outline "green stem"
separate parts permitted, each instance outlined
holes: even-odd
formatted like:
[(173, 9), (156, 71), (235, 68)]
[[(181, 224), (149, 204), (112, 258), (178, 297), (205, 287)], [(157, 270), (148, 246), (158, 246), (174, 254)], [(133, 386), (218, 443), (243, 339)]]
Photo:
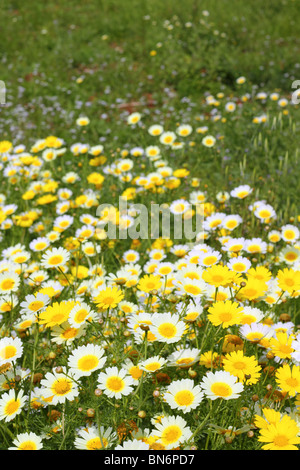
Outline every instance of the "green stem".
[(32, 364), (31, 377), (29, 390), (28, 397), (28, 404), (27, 425), (27, 430), (28, 428), (28, 420), (31, 408), (31, 397), (33, 386), (33, 381), (35, 372), (36, 364), (36, 354), (38, 341), (39, 333), (39, 327), (38, 318), (36, 324), (35, 322), (34, 337), (34, 342), (33, 353)]

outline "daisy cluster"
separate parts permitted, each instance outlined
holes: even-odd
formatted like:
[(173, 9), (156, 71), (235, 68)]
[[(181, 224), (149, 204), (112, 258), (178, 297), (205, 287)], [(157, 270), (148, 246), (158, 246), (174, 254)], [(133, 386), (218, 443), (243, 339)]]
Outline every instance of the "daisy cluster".
[[(250, 439), (252, 448), (296, 449), (300, 442), (299, 400), (300, 384), (300, 343), (297, 320), (300, 291), (300, 243), (299, 218), (284, 218), (267, 199), (257, 199), (254, 187), (246, 182), (225, 189), (201, 187), (201, 178), (172, 154), (194, 146), (191, 136), (197, 135), (199, 147), (207, 152), (216, 150), (224, 138), (209, 132), (208, 126), (195, 127), (184, 123), (168, 131), (161, 124), (141, 125), (143, 114), (135, 112), (127, 115), (124, 126), (132, 132), (143, 132), (149, 145), (118, 148), (110, 152), (102, 146), (78, 142), (69, 145), (62, 139), (52, 135), (36, 141), (28, 148), (5, 141), (0, 142), (1, 171), (4, 190), (0, 195), (0, 223), (2, 242), (0, 265), (0, 419), (7, 449), (37, 450), (59, 448), (63, 443), (71, 449), (142, 449), (147, 450), (202, 449), (209, 441), (220, 447)], [(204, 224), (194, 240), (167, 238), (109, 239), (105, 227), (107, 221), (127, 232), (134, 226), (139, 214), (135, 202), (149, 205), (149, 201), (167, 205), (172, 216), (180, 216), (182, 221), (195, 218), (200, 204)], [(251, 98), (244, 94), (240, 102), (226, 100), (223, 113), (234, 113)], [(288, 107), (288, 101), (274, 94), (269, 98), (281, 108)], [(206, 96), (206, 105), (217, 107), (221, 94)], [(89, 118), (81, 115), (75, 123), (81, 128), (90, 125)], [(253, 116), (253, 125), (264, 125), (266, 117)], [(119, 210), (117, 198), (127, 202), (126, 211)], [(224, 118), (216, 113), (211, 113), (210, 124)], [(97, 207), (104, 201), (107, 205), (98, 214)], [(245, 82), (245, 77), (238, 77), (238, 86)], [(267, 100), (267, 96), (257, 95), (256, 100)]]

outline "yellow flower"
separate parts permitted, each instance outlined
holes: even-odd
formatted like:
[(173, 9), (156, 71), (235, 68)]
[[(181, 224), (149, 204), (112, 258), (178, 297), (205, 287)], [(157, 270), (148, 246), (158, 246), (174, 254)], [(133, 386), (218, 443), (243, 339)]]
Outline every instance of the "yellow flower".
[(42, 312), (39, 317), (39, 323), (44, 324), (48, 327), (53, 327), (51, 326), (59, 325), (67, 321), (69, 317), (70, 312), (77, 302), (74, 301), (63, 301), (59, 303), (55, 302), (52, 306), (48, 306), (45, 311)]
[(128, 187), (122, 194), (121, 197), (124, 199), (129, 200), (134, 199), (134, 198), (136, 195), (136, 188), (132, 187)]
[(89, 165), (92, 166), (97, 166), (102, 165), (107, 161), (107, 157), (103, 156), (98, 156), (94, 158), (93, 158), (89, 161)]
[(86, 266), (81, 265), (77, 266), (73, 266), (71, 269), (71, 275), (78, 279), (84, 279), (88, 277), (89, 275), (89, 270)]
[(299, 290), (300, 290), (300, 271), (292, 269), (284, 268), (286, 269), (280, 270), (277, 274), (278, 285), (283, 291), (287, 291), (290, 294)]
[(25, 227), (30, 227), (36, 219), (38, 216), (39, 215), (35, 212), (31, 211), (26, 213), (15, 216), (13, 218), (14, 223), (18, 226)]
[(206, 269), (203, 273), (203, 280), (209, 284), (215, 286), (215, 287), (226, 286), (231, 282), (232, 278), (232, 273), (227, 266), (217, 265), (210, 266), (212, 267)]
[(59, 185), (60, 184), (56, 181), (52, 180), (48, 181), (47, 182), (47, 183), (43, 185), (42, 190), (46, 193), (51, 192), (55, 192), (57, 189)]
[(283, 392), (287, 392), (290, 396), (294, 396), (300, 392), (300, 367), (295, 365), (292, 366), (292, 367), (285, 363), (283, 366), (276, 370), (276, 382)]
[(281, 420), (273, 424), (268, 425), (266, 428), (260, 430), (260, 434), (257, 441), (267, 443), (261, 447), (264, 450), (298, 450), (297, 444), (298, 446), (300, 443), (300, 436), (298, 438), (299, 428), (296, 422), (288, 416), (284, 415)]
[(202, 354), (201, 355), (199, 361), (199, 365), (203, 365), (205, 367), (209, 369), (215, 368), (219, 368), (222, 364), (223, 362), (224, 356), (220, 356), (217, 352), (208, 351)]
[(168, 239), (158, 238), (151, 244), (152, 249), (161, 249), (171, 247), (173, 244), (172, 240)]
[(271, 278), (272, 276), (272, 274), (266, 267), (262, 266), (258, 266), (255, 268), (250, 268), (247, 273), (247, 277), (248, 279), (253, 278), (259, 281), (267, 283)]
[(44, 205), (49, 204), (57, 200), (57, 196), (52, 195), (50, 194), (46, 194), (48, 195), (41, 196), (41, 197), (37, 199), (37, 204), (40, 205)]
[(28, 191), (27, 191), (22, 195), (22, 199), (25, 200), (30, 200), (34, 198), (36, 194), (35, 191), (31, 190)]
[(94, 301), (99, 308), (103, 310), (106, 310), (110, 308), (114, 308), (123, 300), (124, 296), (123, 292), (117, 287), (107, 287), (99, 292), (99, 293), (94, 300)]
[(229, 335), (225, 335), (222, 348), (222, 352), (226, 353), (230, 353), (234, 351), (236, 351), (243, 350), (244, 346), (244, 342), (243, 341), (239, 336), (231, 334), (227, 334)]
[(4, 153), (9, 152), (12, 148), (13, 146), (11, 142), (9, 141), (1, 141), (0, 144), (0, 153)]
[(271, 408), (264, 408), (263, 410), (262, 408), (263, 416), (257, 415), (255, 415), (254, 424), (257, 428), (264, 429), (266, 429), (269, 425), (278, 423), (281, 419), (281, 415), (280, 412), (275, 410)]
[(248, 385), (251, 385), (257, 383), (260, 377), (260, 373), (261, 367), (259, 366), (255, 356), (248, 357), (244, 355), (243, 351), (235, 351), (225, 356), (223, 363), (223, 367), (225, 371), (229, 372), (233, 375), (237, 377), (240, 381), (244, 382)]
[(254, 300), (264, 296), (268, 289), (268, 287), (266, 283), (251, 277), (250, 277), (244, 282), (246, 282), (246, 286), (241, 288), (241, 289), (238, 294), (238, 298), (249, 300)]
[(64, 243), (64, 247), (69, 251), (74, 251), (78, 248), (80, 247), (80, 243), (77, 238), (72, 237), (68, 237), (65, 241)]
[(4, 222), (7, 217), (7, 216), (2, 210), (1, 208), (0, 211), (0, 223)]
[(288, 336), (287, 332), (279, 332), (279, 331), (276, 333), (276, 337), (270, 339), (270, 345), (271, 349), (275, 356), (280, 358), (281, 359), (289, 359), (291, 358), (291, 354), (294, 350), (291, 345), (294, 340), (295, 340), (295, 336), (293, 335)]
[(168, 179), (165, 184), (168, 189), (176, 189), (181, 183), (180, 179), (175, 177), (172, 177)]
[(243, 309), (237, 302), (233, 302), (229, 300), (225, 301), (218, 301), (213, 304), (208, 310), (209, 313), (208, 318), (214, 326), (222, 325), (223, 328), (226, 328), (230, 326), (240, 324), (242, 315)]
[(89, 183), (97, 185), (97, 186), (102, 184), (104, 180), (105, 179), (103, 175), (97, 172), (94, 172), (89, 175), (88, 175), (87, 179)]
[(152, 291), (155, 291), (160, 289), (162, 285), (162, 282), (160, 276), (156, 275), (145, 275), (140, 281), (137, 287), (142, 291), (146, 293), (148, 293)]
[(62, 140), (55, 136), (48, 136), (45, 140), (45, 146), (51, 148), (58, 148), (62, 146)]
[(190, 171), (184, 168), (180, 168), (182, 169), (178, 169), (173, 172), (173, 175), (174, 177), (183, 178), (189, 175), (190, 173)]

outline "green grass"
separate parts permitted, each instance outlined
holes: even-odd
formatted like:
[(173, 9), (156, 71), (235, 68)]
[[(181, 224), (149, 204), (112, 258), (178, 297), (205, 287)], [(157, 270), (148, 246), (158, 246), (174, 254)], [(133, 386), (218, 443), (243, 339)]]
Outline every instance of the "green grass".
[[(170, 202), (191, 192), (191, 177), (200, 177), (200, 189), (207, 191), (207, 200), (223, 210), (215, 198), (218, 191), (229, 191), (244, 182), (254, 188), (250, 201), (265, 199), (275, 209), (277, 217), (273, 228), (279, 228), (286, 223), (299, 221), (299, 106), (288, 106), (286, 115), (276, 102), (256, 100), (257, 91), (278, 92), (280, 96), (290, 98), (293, 80), (300, 79), (299, 50), (300, 42), (299, 5), (297, 1), (272, 0), (244, 2), (240, 0), (128, 0), (18, 1), (2, 0), (0, 59), (0, 79), (6, 83), (6, 104), (0, 107), (0, 140), (11, 140), (14, 145), (25, 144), (27, 152), (37, 140), (53, 135), (64, 139), (68, 151), (62, 159), (45, 165), (57, 179), (69, 169), (79, 172), (82, 183), (70, 187), (74, 192), (74, 198), (89, 186), (86, 179), (88, 174), (103, 169), (90, 167), (87, 157), (79, 161), (68, 149), (74, 142), (84, 142), (93, 145), (104, 142), (107, 164), (111, 164), (122, 149), (154, 144), (146, 130), (152, 123), (160, 123), (168, 130), (175, 130), (178, 124), (190, 123), (194, 131), (191, 138), (195, 144), (175, 151), (162, 147), (162, 157), (175, 169), (187, 167), (191, 176), (176, 189), (155, 194), (150, 191), (135, 198), (134, 202), (148, 203), (153, 198), (156, 203)], [(87, 379), (82, 395), (83, 411), (78, 412), (77, 404), (66, 404), (67, 425), (63, 440), (58, 433), (46, 444), (46, 448), (73, 448), (74, 429), (85, 423), (87, 408), (97, 408), (98, 398), (94, 395), (95, 379)], [(232, 200), (229, 205), (232, 214), (241, 213), (245, 221), (235, 232), (235, 236), (256, 237), (264, 236), (262, 224), (248, 213), (248, 201)], [(121, 410), (104, 402), (98, 422), (118, 426), (123, 419), (135, 419), (141, 404), (133, 395), (133, 408), (129, 410), (127, 400), (123, 399)], [(50, 357), (54, 347), (47, 332), (48, 343), (39, 342), (36, 368), (42, 372), (67, 362), (69, 350), (56, 348), (57, 357)], [(207, 430), (197, 436), (199, 448), (257, 448), (259, 444), (243, 435), (229, 446), (220, 437)], [(121, 252), (131, 247), (131, 241), (116, 240), (114, 249), (103, 241), (101, 255), (108, 273), (116, 271), (121, 263)], [(29, 210), (32, 202), (22, 200), (22, 181), (14, 186), (0, 173), (1, 193), (9, 195), (9, 203), (16, 202), (19, 213)], [(133, 184), (107, 177), (104, 182), (100, 202), (117, 204), (119, 195)], [(26, 244), (37, 235), (26, 228), (15, 225), (1, 243), (4, 248), (20, 242)], [(223, 426), (244, 424), (237, 403), (230, 412), (222, 403), (219, 424)], [(216, 95), (221, 92), (225, 94), (218, 108), (227, 119), (213, 122), (210, 116), (211, 108), (205, 101), (207, 94)], [(120, 333), (115, 329), (116, 346), (111, 357), (116, 363), (123, 361), (126, 336), (122, 336), (127, 325), (121, 323)], [(195, 133), (196, 128), (207, 124), (210, 134), (218, 137), (218, 144), (210, 150), (201, 144), (203, 135)], [(34, 415), (32, 429), (50, 431), (51, 425), (47, 409)], [(145, 422), (150, 426), (150, 416), (154, 409), (152, 398), (154, 383), (144, 384), (144, 404), (148, 414)], [(250, 403), (253, 413), (252, 391), (264, 396), (266, 383), (276, 380), (266, 374), (264, 381), (243, 395), (243, 403)], [(224, 103), (229, 100), (239, 100), (247, 93), (250, 99), (233, 114), (224, 114)], [(280, 307), (298, 324), (299, 320), (299, 297)], [(45, 206), (41, 219), (49, 232), (56, 214), (54, 205)], [(211, 331), (207, 342), (221, 353), (223, 332), (218, 330), (216, 334)], [(28, 353), (22, 365), (31, 367), (34, 348), (34, 336), (24, 339)], [(135, 174), (154, 171), (153, 165), (146, 159), (135, 160)], [(141, 125), (131, 129), (126, 123), (127, 114), (138, 110), (142, 115)], [(0, 425), (5, 440), (0, 445), (6, 448), (11, 443), (10, 426)], [(140, 251), (142, 263), (147, 259), (147, 250), (153, 240), (142, 241)], [(89, 116), (91, 123), (86, 127), (76, 127), (76, 119), (81, 115)], [(13, 432), (27, 429), (31, 423), (21, 418), (13, 428)], [(266, 125), (253, 123), (253, 117), (268, 113), (269, 120)], [(19, 318), (18, 307), (6, 321), (9, 325)], [(72, 262), (82, 262), (81, 253), (74, 251)], [(238, 87), (236, 78), (246, 76), (246, 84)], [(205, 338), (204, 326), (199, 325), (199, 338)], [(67, 285), (63, 295), (67, 300), (72, 293)], [(206, 372), (204, 366), (196, 366), (200, 377)], [(187, 370), (178, 372), (179, 378), (188, 377)], [(200, 411), (201, 419), (206, 420), (207, 409)], [(249, 353), (257, 354), (257, 348), (251, 344)], [(200, 416), (192, 414), (192, 425)], [(29, 287), (22, 295), (32, 293)], [(33, 208), (40, 204), (33, 200)], [(75, 230), (80, 220), (75, 220)], [(154, 352), (161, 353), (159, 346)]]
[[(300, 26), (296, 20), (300, 5), (294, 1), (266, 1), (254, 0), (249, 4), (237, 0), (191, 1), (176, 1), (139, 0), (123, 1), (117, 0), (58, 2), (25, 2), (4, 0), (2, 10), (2, 36), (0, 52), (2, 58), (0, 78), (5, 81), (7, 89), (7, 105), (1, 108), (0, 131), (3, 137), (18, 143), (30, 143), (49, 134), (59, 135), (69, 143), (79, 137), (74, 124), (77, 115), (87, 114), (93, 122), (83, 137), (94, 145), (103, 136), (118, 136), (118, 145), (124, 145), (128, 138), (120, 128), (120, 101), (130, 104), (124, 110), (146, 110), (150, 113), (149, 122), (162, 119), (171, 126), (187, 115), (189, 120), (202, 113), (204, 92), (216, 93), (222, 90), (228, 96), (238, 94), (236, 78), (242, 75), (247, 77), (246, 91), (252, 93), (254, 84), (258, 90), (279, 91), (282, 96), (291, 94), (291, 83), (298, 77), (297, 52), (299, 48)], [(229, 150), (232, 155), (232, 166), (228, 165), (227, 174), (240, 179), (240, 167), (247, 146), (248, 158), (245, 170), (248, 180), (255, 170), (254, 180), (260, 175), (278, 189), (281, 199), (286, 191), (291, 203), (298, 201), (297, 180), (294, 169), (298, 161), (295, 155), (297, 145), (295, 137), (298, 126), (296, 109), (294, 124), (284, 123), (283, 135), (265, 130), (262, 140), (268, 139), (268, 156), (264, 147), (255, 148), (253, 142), (258, 133), (247, 123), (251, 116), (244, 116), (237, 125), (226, 131), (231, 133)], [(286, 170), (289, 183), (283, 189), (278, 158), (285, 157), (285, 148), (290, 154)], [(200, 171), (209, 174), (214, 170), (223, 176), (224, 170), (214, 159), (213, 166), (204, 161)], [(189, 98), (194, 105), (186, 114), (187, 105), (181, 98)], [(75, 83), (79, 76), (85, 77), (82, 84)], [(152, 49), (157, 51), (156, 56), (149, 56)], [(205, 10), (209, 11), (209, 16), (202, 15)]]
[[(2, 15), (3, 32), (0, 49), (2, 59), (1, 78), (7, 82), (8, 93), (15, 105), (19, 104), (28, 108), (33, 115), (33, 124), (39, 117), (38, 110), (30, 108), (42, 102), (49, 105), (48, 97), (55, 97), (64, 111), (70, 111), (76, 100), (91, 101), (91, 113), (99, 117), (98, 99), (103, 98), (111, 104), (117, 98), (124, 98), (129, 92), (136, 101), (147, 93), (154, 94), (157, 99), (164, 100), (163, 87), (170, 87), (176, 94), (177, 99), (188, 97), (199, 100), (204, 91), (219, 91), (220, 82), (234, 93), (236, 88), (235, 79), (241, 75), (246, 75), (249, 82), (268, 89), (281, 89), (283, 93), (290, 92), (293, 76), (297, 77), (296, 60), (299, 47), (300, 27), (296, 19), (300, 6), (294, 1), (268, 1), (254, 0), (249, 4), (237, 0), (191, 1), (166, 0), (162, 2), (155, 0), (139, 0), (123, 1), (117, 0), (58, 2), (24, 2), (3, 0)], [(76, 87), (73, 80), (83, 73), (87, 78), (84, 87)], [(162, 45), (155, 57), (149, 58), (149, 52), (156, 49), (160, 41)], [(16, 92), (18, 85), (25, 88), (23, 96), (19, 98)], [(168, 19), (174, 29), (169, 30), (163, 26)], [(53, 115), (53, 124), (59, 123), (59, 116)], [(109, 96), (104, 93), (107, 86), (112, 87)], [(210, 14), (207, 18), (201, 13), (208, 9)], [(185, 27), (187, 22), (192, 22), (192, 27)], [(106, 41), (102, 40), (103, 35), (109, 35)]]

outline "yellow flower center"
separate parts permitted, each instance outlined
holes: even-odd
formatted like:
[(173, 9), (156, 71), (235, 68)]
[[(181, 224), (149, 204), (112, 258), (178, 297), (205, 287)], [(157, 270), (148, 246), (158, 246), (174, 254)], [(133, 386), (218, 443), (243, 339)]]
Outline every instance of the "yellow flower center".
[(183, 204), (177, 204), (175, 207), (175, 211), (178, 212), (183, 212), (185, 209), (185, 205)]
[(237, 194), (237, 195), (239, 198), (243, 198), (247, 196), (248, 195), (248, 191), (242, 191)]
[(101, 441), (99, 437), (95, 437), (97, 438), (90, 439), (86, 444), (87, 450), (98, 450), (102, 448), (102, 445), (103, 442), (103, 446), (106, 447), (108, 443), (107, 439), (103, 439), (102, 437), (102, 442), (101, 444)]
[(231, 229), (235, 227), (237, 224), (238, 223), (234, 220), (230, 221), (229, 221), (226, 223), (227, 227), (227, 228)]
[(69, 222), (67, 221), (62, 221), (59, 226), (61, 228), (65, 228), (69, 226)]
[(69, 328), (67, 329), (63, 332), (62, 337), (65, 339), (70, 339), (75, 337), (78, 331), (78, 329), (74, 328)]
[(9, 345), (5, 347), (0, 351), (0, 357), (4, 359), (8, 359), (14, 356), (16, 356), (15, 355), (17, 351), (16, 347), (12, 345)]
[(286, 384), (291, 387), (294, 388), (298, 386), (299, 386), (299, 382), (296, 378), (292, 377), (290, 377), (286, 379)]
[(63, 313), (56, 313), (58, 314), (54, 314), (51, 318), (51, 320), (49, 317), (49, 322), (58, 323), (58, 324), (63, 322), (65, 319), (65, 314)]
[(289, 442), (287, 437), (284, 435), (276, 435), (274, 439), (274, 444), (278, 447), (283, 447), (287, 446)]
[(94, 247), (86, 247), (84, 251), (85, 251), (85, 253), (89, 255), (94, 254), (94, 251), (95, 253)]
[(36, 444), (32, 441), (26, 441), (22, 443), (21, 443), (19, 447), (17, 448), (20, 450), (36, 450), (37, 448)]
[(40, 242), (36, 244), (35, 247), (36, 250), (42, 250), (48, 245), (44, 242)]
[(72, 384), (69, 380), (65, 379), (58, 379), (51, 387), (55, 394), (58, 395), (64, 395), (68, 393), (72, 388)]
[(249, 298), (257, 296), (258, 293), (256, 289), (252, 288), (244, 288), (242, 292), (245, 297), (249, 297)]
[(216, 263), (217, 259), (215, 256), (211, 256), (204, 258), (203, 263), (203, 264), (209, 266), (215, 263)]
[(184, 289), (186, 292), (186, 293), (194, 295), (199, 295), (201, 293), (202, 289), (197, 286), (191, 285), (186, 285), (185, 284)]
[(294, 238), (295, 237), (295, 233), (292, 231), (290, 230), (286, 230), (284, 234), (286, 238), (290, 240)]
[(229, 251), (236, 252), (240, 251), (243, 247), (243, 245), (239, 244), (240, 245), (235, 245), (231, 246)]
[(222, 397), (227, 397), (231, 395), (232, 394), (232, 390), (230, 386), (228, 384), (219, 382), (215, 382), (211, 387), (211, 391), (216, 395)]
[(252, 253), (260, 252), (261, 251), (261, 247), (258, 245), (251, 245), (253, 246), (249, 246), (248, 249), (249, 252)]
[(33, 311), (35, 312), (37, 311), (44, 306), (44, 302), (36, 300), (37, 301), (33, 301), (28, 305), (28, 309)]
[(224, 277), (220, 275), (213, 275), (212, 278), (213, 283), (222, 283), (224, 281)]
[(232, 318), (232, 314), (229, 312), (223, 312), (221, 313), (220, 313), (219, 317), (222, 323), (224, 323), (230, 321)]
[(190, 312), (185, 316), (185, 320), (188, 321), (193, 321), (198, 317), (199, 313), (197, 312)]
[(152, 290), (155, 289), (156, 285), (154, 282), (148, 282), (146, 286), (148, 290)]
[(118, 392), (122, 390), (123, 389), (125, 385), (123, 380), (119, 377), (116, 376), (112, 376), (107, 379), (106, 385), (108, 389), (114, 391), (114, 392)]
[(176, 425), (172, 425), (170, 426), (169, 426), (163, 431), (162, 436), (162, 440), (164, 443), (165, 444), (171, 444), (177, 442), (180, 437), (181, 437), (182, 433), (181, 429), (177, 426)]
[(49, 265), (57, 265), (63, 262), (63, 257), (60, 255), (55, 255), (51, 257), (50, 257), (48, 261)]
[(192, 358), (181, 358), (183, 359), (179, 359), (175, 362), (179, 365), (188, 365), (192, 363), (194, 359)]
[(238, 272), (241, 272), (245, 270), (245, 265), (242, 263), (237, 263), (233, 265), (234, 270)]
[(264, 219), (270, 217), (271, 214), (270, 211), (266, 210), (262, 210), (261, 212), (260, 210), (260, 214), (259, 212), (260, 217)]
[(235, 362), (233, 365), (235, 369), (239, 370), (243, 370), (245, 367), (245, 363), (241, 361), (237, 361), (239, 362)]
[(171, 268), (169, 267), (164, 267), (160, 269), (160, 274), (165, 275), (169, 274), (171, 272)]
[(289, 345), (281, 344), (279, 347), (279, 351), (285, 354), (290, 354), (293, 350)]
[(175, 394), (174, 398), (176, 402), (179, 406), (188, 406), (192, 404), (194, 400), (194, 396), (192, 392), (188, 390), (183, 390)]
[(80, 323), (84, 321), (88, 314), (88, 313), (85, 309), (81, 309), (77, 311), (75, 317), (74, 315), (74, 320), (76, 323)]
[(228, 299), (228, 294), (223, 292), (218, 292), (216, 296), (216, 300), (219, 301), (224, 301)]
[(91, 230), (83, 230), (80, 235), (82, 238), (86, 238), (90, 236), (92, 234)]
[(102, 302), (102, 303), (106, 305), (110, 305), (114, 303), (115, 300), (114, 297), (110, 296), (106, 297), (105, 297)]
[(290, 252), (292, 253), (287, 253), (285, 256), (285, 258), (289, 261), (293, 261), (298, 258), (297, 254), (295, 253), (294, 253)]
[(143, 372), (138, 366), (134, 366), (136, 367), (132, 367), (129, 372), (132, 377), (133, 378), (137, 380), (142, 376)]
[(88, 355), (79, 359), (78, 364), (78, 368), (83, 371), (89, 371), (93, 369), (97, 366), (99, 361), (97, 357), (93, 355)]
[(16, 282), (12, 279), (7, 279), (3, 281), (1, 285), (1, 289), (4, 290), (10, 290), (14, 287), (15, 283)]
[(210, 223), (210, 227), (213, 228), (217, 227), (218, 226), (222, 223), (222, 220), (221, 219), (217, 219), (215, 220)]
[(151, 363), (145, 366), (145, 368), (146, 370), (152, 372), (150, 371), (155, 371), (160, 368), (160, 363), (158, 362), (154, 362), (152, 363)]
[(291, 278), (286, 278), (285, 280), (285, 284), (290, 287), (294, 285), (295, 283), (293, 279)]
[(262, 339), (263, 335), (262, 333), (256, 332), (254, 333), (250, 333), (247, 335), (247, 339), (250, 341), (260, 341), (258, 340)]
[(158, 329), (160, 335), (166, 338), (173, 338), (176, 334), (177, 330), (175, 326), (171, 323), (165, 323), (161, 325), (160, 325)]
[(24, 263), (27, 259), (27, 257), (25, 256), (19, 256), (15, 258), (14, 261), (15, 262), (20, 264)]
[(19, 400), (12, 400), (8, 402), (5, 407), (5, 414), (7, 415), (11, 415), (15, 413), (19, 408), (20, 407), (20, 403)]

